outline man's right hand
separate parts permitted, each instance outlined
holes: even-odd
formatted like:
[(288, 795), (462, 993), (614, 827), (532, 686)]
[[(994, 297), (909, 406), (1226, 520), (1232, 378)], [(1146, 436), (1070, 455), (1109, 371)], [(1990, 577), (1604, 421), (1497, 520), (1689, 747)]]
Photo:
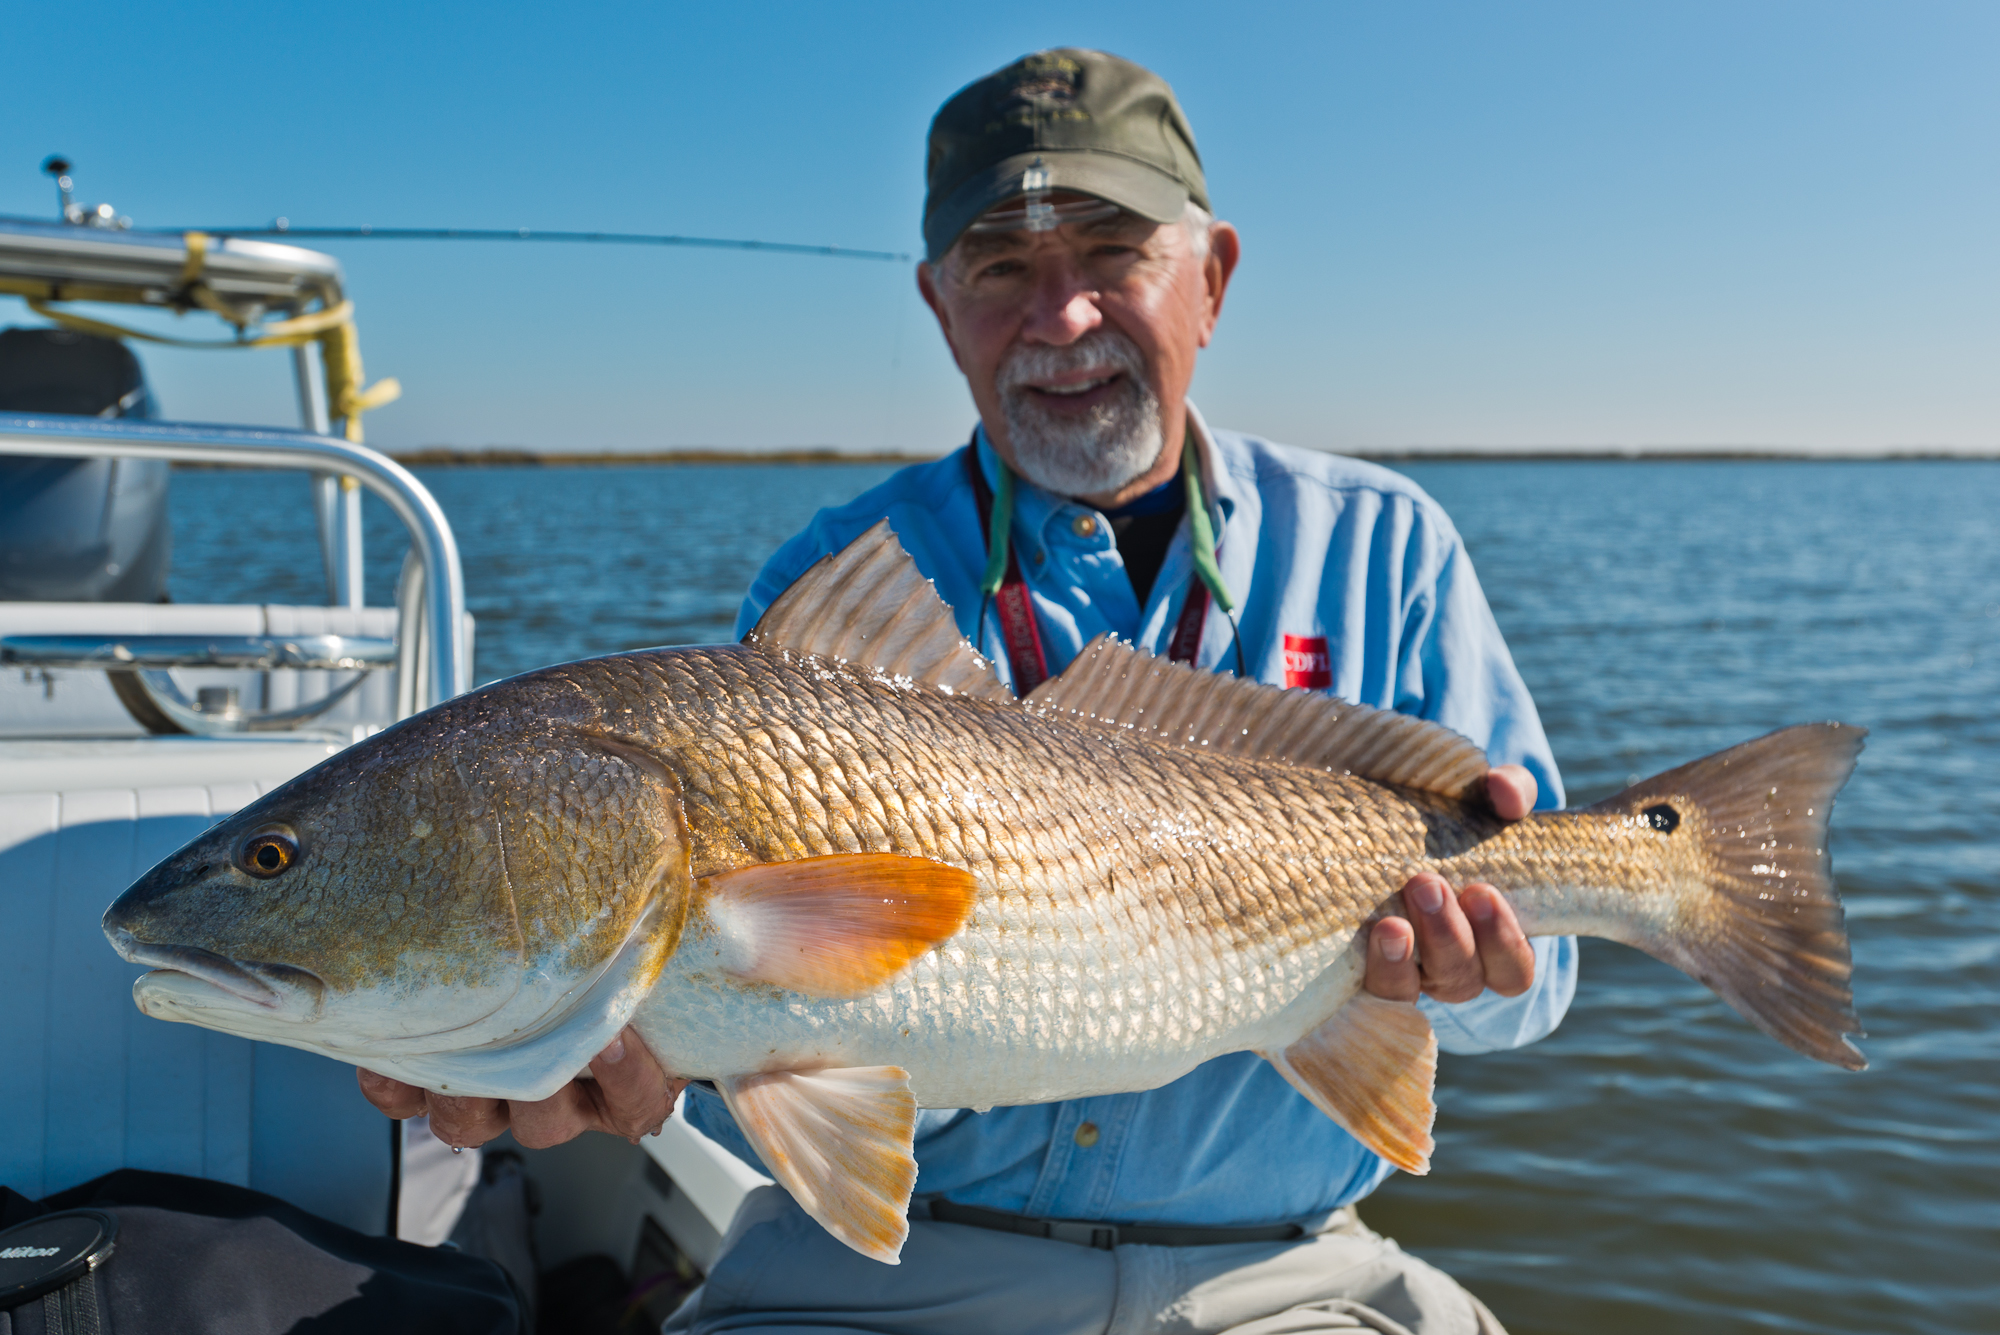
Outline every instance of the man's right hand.
[(546, 1099), (534, 1102), (443, 1095), (365, 1070), (356, 1071), (363, 1095), (384, 1114), (397, 1120), (428, 1114), (431, 1131), (440, 1140), (457, 1148), (477, 1147), (511, 1129), (523, 1147), (540, 1148), (563, 1143), (588, 1130), (603, 1131), (632, 1140), (660, 1131), (687, 1081), (667, 1076), (634, 1030), (627, 1028), (590, 1064), (594, 1079), (577, 1078)]

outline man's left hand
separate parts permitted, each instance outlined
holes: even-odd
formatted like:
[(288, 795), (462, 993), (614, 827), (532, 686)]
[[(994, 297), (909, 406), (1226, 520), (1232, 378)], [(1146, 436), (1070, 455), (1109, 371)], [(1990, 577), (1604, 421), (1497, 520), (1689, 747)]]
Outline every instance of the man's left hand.
[[(1510, 905), (1494, 886), (1476, 882), (1456, 891), (1435, 873), (1421, 873), (1405, 884), (1401, 895), (1405, 917), (1387, 917), (1376, 924), (1370, 936), (1363, 989), (1385, 999), (1413, 1002), (1425, 993), (1445, 1002), (1467, 1001), (1490, 989), (1507, 998), (1525, 993), (1534, 983), (1534, 953)], [(1538, 788), (1532, 773), (1518, 765), (1493, 768), (1488, 777), (1488, 796), (1496, 813), (1506, 820), (1519, 820), (1533, 808)]]
[(395, 1120), (428, 1114), (431, 1132), (444, 1143), (459, 1147), (476, 1147), (510, 1130), (524, 1147), (541, 1148), (565, 1142), (587, 1130), (599, 1130), (638, 1142), (638, 1137), (659, 1132), (687, 1081), (666, 1075), (635, 1030), (628, 1027), (591, 1063), (592, 1079), (575, 1079), (547, 1099), (535, 1102), (441, 1095), (365, 1070), (356, 1071), (363, 1095), (379, 1110)]

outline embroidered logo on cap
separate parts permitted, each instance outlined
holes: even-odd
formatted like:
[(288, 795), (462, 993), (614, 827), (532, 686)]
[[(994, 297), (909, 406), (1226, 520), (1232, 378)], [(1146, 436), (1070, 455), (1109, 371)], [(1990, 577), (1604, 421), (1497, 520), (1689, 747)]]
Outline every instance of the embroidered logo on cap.
[(1323, 636), (1300, 636), (1285, 634), (1283, 640), (1284, 684), (1287, 688), (1325, 689), (1332, 685), (1327, 639)]

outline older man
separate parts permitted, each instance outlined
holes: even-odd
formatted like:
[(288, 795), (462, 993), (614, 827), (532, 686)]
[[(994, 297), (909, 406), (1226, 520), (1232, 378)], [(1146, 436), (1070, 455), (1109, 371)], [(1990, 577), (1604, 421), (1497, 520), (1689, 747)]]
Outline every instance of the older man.
[[(1387, 470), (1209, 428), (1184, 397), (1241, 252), (1236, 230), (1212, 219), (1193, 135), (1168, 86), (1143, 68), (1100, 52), (1058, 49), (1027, 57), (955, 94), (932, 124), (920, 286), (969, 385), (980, 422), (968, 446), (822, 514), (771, 559), (743, 603), (739, 632), (806, 568), (885, 517), (975, 640), (1022, 694), (1108, 631), (1172, 659), (1432, 718), (1480, 742), (1496, 762), (1489, 797), (1510, 820), (1561, 791), (1540, 725), (1449, 520), (1417, 487)], [(887, 1268), (847, 1250), (773, 1187), (747, 1204), (712, 1275), (668, 1328), (701, 1331), (1498, 1331), (1491, 1314), (1448, 1278), (1362, 1227), (1350, 1207), (1392, 1171), (1251, 1053), (1212, 1061), (1161, 1090), (1060, 1103), (920, 1115), (916, 1204), (901, 1267)], [(1554, 1029), (1574, 989), (1574, 942), (1527, 939), (1495, 890), (1418, 876), (1402, 892), (1407, 916), (1384, 919), (1370, 935), (1365, 986), (1379, 996), (1422, 1002), (1446, 1051), (1517, 1047)], [(591, 1126), (632, 1135), (658, 1122), (677, 1087), (629, 1036), (594, 1065), (600, 1077), (536, 1106), (429, 1099), (438, 1132), (473, 1144), (509, 1125), (528, 1143), (551, 1143)], [(756, 1158), (715, 1094), (697, 1085), (686, 1100), (689, 1119), (748, 1160)], [(416, 1111), (420, 1092), (364, 1076), (385, 1111)]]

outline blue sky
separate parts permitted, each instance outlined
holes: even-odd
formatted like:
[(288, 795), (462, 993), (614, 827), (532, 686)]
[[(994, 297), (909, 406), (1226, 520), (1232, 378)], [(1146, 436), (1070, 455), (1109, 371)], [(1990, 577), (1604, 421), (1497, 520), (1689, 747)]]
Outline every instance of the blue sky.
[[(1212, 421), (1323, 449), (1758, 446), (1830, 449), (2000, 447), (2000, 6), (1967, 3), (1563, 3), (816, 5), (241, 4), (223, 0), (194, 9), (162, 3), (14, 6), (6, 23), (14, 59), (0, 91), (0, 213), (46, 215), (54, 193), (36, 166), (52, 150), (74, 157), (86, 201), (109, 200), (143, 226), (259, 221), (619, 229), (916, 249), (924, 130), (938, 102), (976, 75), (1043, 45), (1097, 45), (1148, 63), (1173, 82), (1195, 126), (1219, 212), (1242, 227), (1247, 254), (1194, 391)], [(334, 245), (358, 303), (369, 374), (398, 376), (406, 398), (368, 419), (373, 444), (587, 448), (835, 446), (935, 451), (963, 439), (972, 409), (904, 265), (706, 251), (360, 242)], [(185, 419), (292, 420), (281, 354), (144, 353), (168, 413)]]

